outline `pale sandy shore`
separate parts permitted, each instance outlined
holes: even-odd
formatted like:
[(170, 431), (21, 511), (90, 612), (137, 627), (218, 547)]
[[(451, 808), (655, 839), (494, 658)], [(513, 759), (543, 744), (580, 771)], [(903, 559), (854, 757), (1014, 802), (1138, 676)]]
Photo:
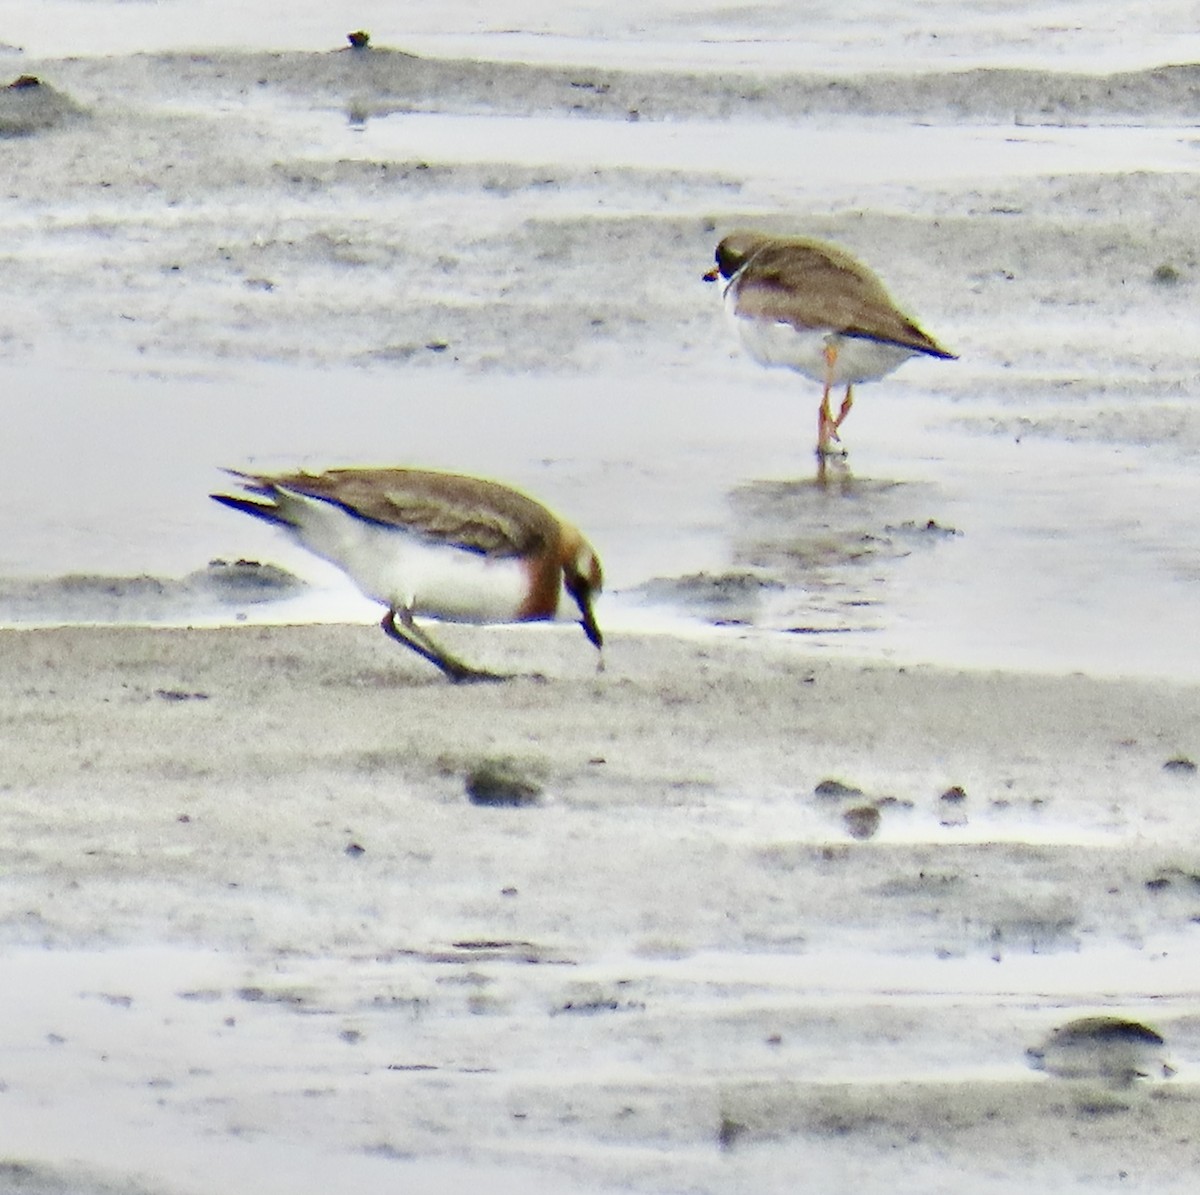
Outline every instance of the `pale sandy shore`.
[[(1197, 531), (1195, 68), (1135, 37), (1095, 59), (1054, 16), (1031, 42), (1020, 23), (932, 7), (915, 15), (918, 41), (836, 8), (779, 23), (744, 5), (746, 30), (769, 30), (787, 69), (762, 73), (727, 4), (714, 25), (625, 5), (628, 29), (669, 34), (684, 68), (574, 41), (583, 65), (420, 58), (395, 50), (415, 27), (374, 25), (376, 52), (279, 52), (281, 45), (338, 46), (349, 22), (303, 40), (293, 10), (247, 11), (212, 28), (267, 50), (97, 54), (102, 45), (145, 45), (160, 8), (174, 45), (206, 34), (168, 5), (91, 4), (95, 34), (24, 4), (39, 47), (4, 50), (5, 279), (0, 593), (13, 620), (233, 619), (207, 561), (281, 561), (275, 538), (208, 501), (219, 467), (393, 463), (452, 468), (519, 484), (579, 522), (604, 555), (613, 607), (643, 597), (696, 617), (777, 629), (649, 637), (612, 632), (604, 673), (577, 628), (444, 632), (467, 660), (543, 676), (456, 689), (370, 627), (0, 630), (0, 1195), (470, 1195), (1190, 1192), (1200, 1161), (1200, 687), (1021, 674), (1016, 661), (1193, 679)], [(863, 396), (847, 435), (851, 469), (834, 486), (811, 485), (813, 390), (744, 359), (702, 277), (720, 234), (747, 225), (830, 238), (860, 256), (961, 360), (912, 364)], [(1148, 1028), (1095, 1036), (1064, 1065), (1060, 1043), (1104, 1015)], [(1004, 665), (1003, 673), (898, 667), (886, 652)], [(790, 626), (876, 649), (874, 664), (829, 656)], [(1135, 1082), (1098, 1081), (1149, 1032)], [(920, 66), (932, 28), (951, 68)], [(1011, 34), (1030, 70), (996, 68)]]
[[(7, 1191), (419, 1191), (791, 1191), (802, 1173), (812, 1190), (1186, 1190), (1195, 1179), (1200, 977), (1193, 955), (1200, 904), (1200, 783), (1185, 762), (1200, 753), (1200, 687), (828, 662), (797, 636), (614, 637), (603, 670), (573, 628), (444, 632), (468, 659), (545, 675), (455, 688), (363, 626), (208, 630), (76, 629), (0, 633), (3, 726), (0, 959), (0, 1190)], [(1101, 1094), (1028, 1069), (1024, 1052), (1066, 1021), (1099, 1013), (1135, 1018), (1162, 1033), (1175, 1076)]]

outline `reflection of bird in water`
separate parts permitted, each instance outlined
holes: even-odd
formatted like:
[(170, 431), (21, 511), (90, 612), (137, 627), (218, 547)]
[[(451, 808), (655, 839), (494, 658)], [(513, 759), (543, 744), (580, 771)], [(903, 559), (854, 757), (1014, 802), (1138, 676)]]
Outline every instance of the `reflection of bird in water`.
[(1041, 1046), (1028, 1049), (1026, 1055), (1030, 1066), (1057, 1078), (1077, 1081), (1112, 1090), (1129, 1089), (1138, 1079), (1168, 1078), (1176, 1072), (1167, 1061), (1164, 1040), (1156, 1031), (1138, 1022), (1112, 1016), (1095, 1016), (1075, 1020), (1053, 1030)]
[[(745, 349), (762, 365), (789, 367), (824, 386), (818, 418), (817, 453), (822, 456), (842, 451), (831, 446), (852, 406), (854, 384), (881, 379), (915, 354), (953, 360), (954, 355), (938, 344), (897, 308), (880, 281), (868, 268), (837, 246), (806, 238), (739, 231), (724, 237), (716, 247), (716, 266), (704, 276), (708, 281), (725, 278), (724, 303)], [(830, 390), (840, 384), (847, 388), (837, 417), (830, 412)]]
[(381, 626), (388, 635), (435, 665), (452, 681), (498, 680), (498, 675), (473, 669), (451, 657), (414, 620), (415, 614), (460, 622), (491, 623), (577, 618), (589, 640), (599, 649), (603, 638), (593, 615), (592, 600), (602, 587), (601, 562), (579, 531), (530, 497), (496, 483), (472, 477), (410, 469), (340, 469), (320, 474), (260, 475), (234, 472), (251, 496), (213, 494), (216, 501), (286, 529), (305, 548), (343, 569), (365, 594), (389, 606)]

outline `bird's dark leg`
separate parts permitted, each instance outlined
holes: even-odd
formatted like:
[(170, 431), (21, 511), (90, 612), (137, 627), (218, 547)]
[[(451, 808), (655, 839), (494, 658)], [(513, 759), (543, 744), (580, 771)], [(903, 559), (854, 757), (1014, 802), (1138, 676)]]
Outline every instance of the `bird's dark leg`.
[[(381, 628), (389, 637), (412, 650), (439, 669), (451, 682), (460, 683), (504, 680), (508, 678), (500, 674), (474, 669), (451, 656), (438, 646), (429, 634), (416, 626), (410, 611), (390, 609), (381, 621)], [(397, 614), (403, 626), (403, 630), (396, 623)]]

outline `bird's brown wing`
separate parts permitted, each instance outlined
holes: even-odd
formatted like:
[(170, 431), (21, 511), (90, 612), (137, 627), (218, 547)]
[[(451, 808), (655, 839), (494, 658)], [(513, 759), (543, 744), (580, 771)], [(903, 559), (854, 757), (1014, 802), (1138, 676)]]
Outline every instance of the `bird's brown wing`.
[(378, 468), (334, 470), (318, 474), (276, 475), (255, 479), (274, 492), (289, 491), (336, 503), (357, 516), (385, 525), (403, 527), (432, 541), (455, 544), (488, 556), (507, 557), (542, 551), (558, 537), (558, 520), (540, 503), (508, 487), (478, 478), (419, 470)]
[(898, 309), (877, 277), (850, 256), (823, 246), (783, 240), (766, 244), (731, 282), (739, 316), (776, 320), (801, 329), (828, 329), (848, 335), (869, 337), (940, 357), (952, 356)]

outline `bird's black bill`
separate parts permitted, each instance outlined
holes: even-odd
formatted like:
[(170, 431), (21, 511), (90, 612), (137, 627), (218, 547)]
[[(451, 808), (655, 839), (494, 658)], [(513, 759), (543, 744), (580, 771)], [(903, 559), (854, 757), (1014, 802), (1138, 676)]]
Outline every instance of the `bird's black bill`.
[(590, 642), (599, 650), (603, 645), (603, 635), (596, 621), (592, 607), (592, 588), (583, 577), (568, 577), (564, 578), (566, 587), (578, 606), (581, 614), (580, 624)]
[(589, 603), (585, 605), (581, 603), (582, 616), (581, 625), (589, 641), (599, 650), (603, 645), (603, 635), (596, 622)]

